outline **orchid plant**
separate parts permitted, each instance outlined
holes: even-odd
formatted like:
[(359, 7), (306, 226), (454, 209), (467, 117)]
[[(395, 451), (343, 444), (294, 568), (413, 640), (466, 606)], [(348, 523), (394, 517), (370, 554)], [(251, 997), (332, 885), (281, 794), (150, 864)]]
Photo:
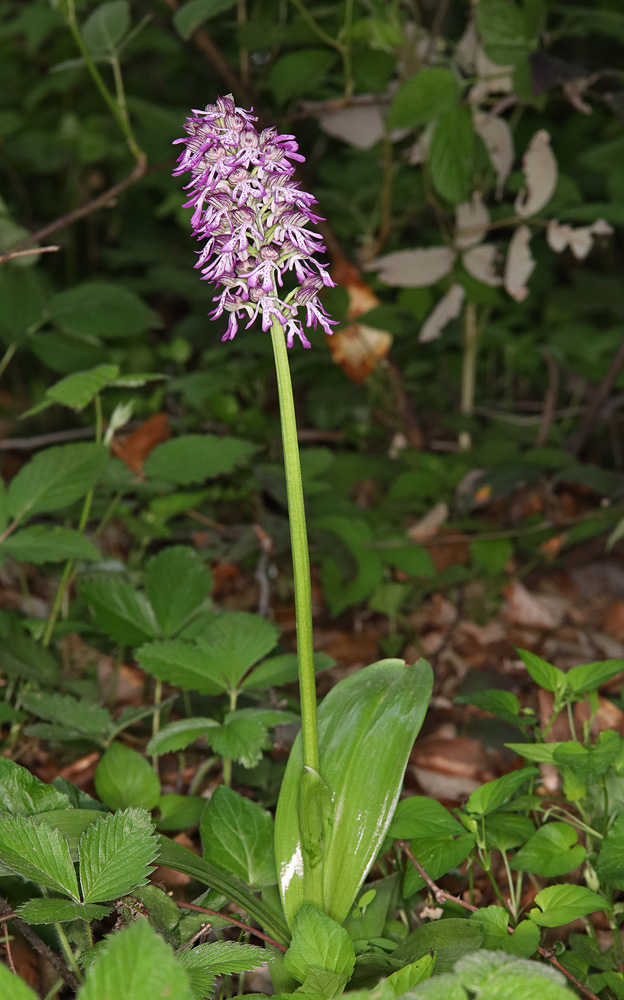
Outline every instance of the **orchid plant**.
[(277, 988), (305, 987), (310, 969), (296, 959), (298, 939), (311, 933), (325, 939), (344, 937), (347, 943), (334, 960), (326, 958), (323, 972), (333, 978), (332, 996), (341, 994), (355, 966), (355, 951), (343, 924), (381, 847), (397, 803), (412, 744), (421, 726), (432, 687), (432, 669), (424, 659), (411, 666), (398, 659), (382, 660), (337, 683), (317, 711), (314, 668), (309, 557), (295, 410), (287, 351), (297, 339), (306, 349), (311, 346), (305, 328), (320, 326), (329, 335), (334, 324), (318, 297), (323, 288), (334, 284), (327, 268), (313, 256), (324, 249), (321, 236), (310, 227), (320, 219), (311, 209), (316, 200), (295, 181), (295, 161), (304, 161), (293, 135), (279, 135), (273, 127), (257, 132), (254, 115), (236, 106), (230, 94), (188, 117), (175, 176), (191, 173), (187, 206), (194, 209), (191, 222), (194, 234), (203, 243), (196, 266), (205, 280), (215, 282), (219, 288), (211, 319), (230, 314), (223, 340), (235, 338), (240, 320), (261, 318), (263, 330), (271, 333), (278, 387), (293, 562), (302, 727), (292, 750), (279, 797), (275, 822), (275, 859), (282, 913), (258, 898), (209, 863), (209, 848), (204, 862), (170, 840), (162, 840), (161, 861), (198, 877), (240, 903), (283, 945), (291, 943), (280, 972), (273, 965)]

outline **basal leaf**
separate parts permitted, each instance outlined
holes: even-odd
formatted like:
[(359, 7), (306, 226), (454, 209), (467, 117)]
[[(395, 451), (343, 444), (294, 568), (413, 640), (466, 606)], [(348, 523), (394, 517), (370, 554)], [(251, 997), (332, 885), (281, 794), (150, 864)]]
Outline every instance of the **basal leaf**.
[(82, 600), (92, 607), (95, 622), (100, 629), (121, 645), (137, 646), (147, 641), (159, 637), (159, 629), (152, 609), (146, 597), (130, 583), (115, 576), (86, 580), (80, 586), (79, 593)]
[(192, 717), (186, 719), (178, 720), (168, 724), (161, 729), (150, 740), (146, 748), (146, 752), (151, 755), (157, 754), (159, 755), (184, 749), (192, 743), (204, 736), (208, 736), (208, 731), (215, 728), (219, 728), (219, 723), (211, 718)]
[(203, 435), (187, 435), (173, 439), (157, 446), (151, 453), (144, 464), (144, 472), (146, 476), (182, 485), (197, 483), (231, 471), (257, 450), (257, 445), (231, 436), (221, 438), (210, 434)]
[(276, 875), (273, 842), (273, 820), (271, 814), (252, 801), (221, 785), (206, 803), (202, 816), (200, 828), (205, 859), (223, 868), (250, 885), (276, 884)]
[(315, 969), (336, 973), (343, 978), (345, 985), (352, 973), (355, 963), (355, 954), (353, 944), (346, 930), (330, 917), (310, 904), (304, 904), (299, 910), (294, 920), (292, 930), (292, 942), (284, 958), (284, 964), (288, 972), (303, 984), (309, 971)]
[(154, 833), (154, 826), (148, 814), (142, 809), (130, 808), (99, 820), (96, 824), (90, 825), (81, 838), (79, 847), (80, 879), (84, 902), (103, 902), (128, 893), (139, 886), (146, 884), (148, 876), (154, 869), (150, 867), (158, 853), (158, 843)]
[(562, 884), (548, 887), (540, 891), (535, 898), (535, 907), (530, 910), (529, 918), (541, 927), (557, 927), (569, 923), (578, 918), (594, 912), (612, 909), (611, 905), (604, 897), (582, 886)]
[(209, 597), (211, 582), (211, 575), (203, 560), (192, 548), (185, 546), (174, 546), (164, 549), (148, 561), (145, 574), (145, 589), (164, 638), (170, 637), (183, 626), (190, 617), (202, 607)]
[(76, 875), (68, 847), (57, 830), (36, 822), (33, 817), (11, 816), (0, 817), (0, 862), (21, 876), (54, 891), (70, 896), (75, 900), (80, 900)]
[(8, 488), (8, 509), (11, 516), (20, 520), (38, 513), (49, 513), (66, 507), (85, 496), (103, 470), (108, 458), (108, 451), (104, 446), (92, 443), (78, 443), (49, 448), (39, 452), (23, 467), (11, 481)]
[(17, 908), (17, 914), (21, 919), (31, 924), (43, 924), (70, 921), (79, 919), (89, 922), (93, 920), (101, 920), (109, 913), (112, 907), (108, 907), (88, 904), (87, 905), (68, 899), (47, 898), (49, 899), (33, 899)]
[(126, 927), (108, 937), (105, 945), (88, 971), (85, 984), (80, 991), (80, 1000), (164, 1000), (194, 1000), (186, 972), (182, 964), (178, 962), (172, 950), (150, 926), (147, 920), (139, 918)]
[(98, 797), (111, 809), (123, 809), (129, 806), (141, 806), (147, 810), (151, 810), (157, 804), (160, 797), (160, 780), (148, 762), (142, 755), (118, 742), (113, 742), (101, 758), (96, 769), (94, 780)]
[(35, 565), (43, 565), (47, 563), (63, 561), (69, 559), (82, 559), (96, 561), (101, 558), (100, 552), (92, 542), (79, 532), (62, 526), (32, 525), (12, 533), (0, 546), (0, 555), (4, 553), (10, 555), (19, 562), (29, 562)]
[(49, 784), (44, 783), (25, 768), (4, 757), (0, 757), (0, 811), (15, 815), (28, 816), (59, 809), (69, 809), (70, 805), (67, 796)]

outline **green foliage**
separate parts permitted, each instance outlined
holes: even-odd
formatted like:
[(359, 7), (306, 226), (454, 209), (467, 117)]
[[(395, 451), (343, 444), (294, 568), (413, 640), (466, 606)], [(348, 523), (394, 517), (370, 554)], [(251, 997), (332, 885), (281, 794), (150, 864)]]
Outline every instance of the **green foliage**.
[(158, 776), (144, 757), (136, 751), (118, 742), (113, 742), (100, 759), (95, 774), (95, 784), (98, 795), (110, 809), (123, 809), (131, 805), (140, 806), (150, 810), (158, 803), (160, 796), (160, 782)]
[(201, 819), (201, 835), (204, 848), (204, 858), (228, 871), (247, 884), (257, 886), (273, 884), (277, 881), (273, 847), (273, 820), (271, 814), (252, 801), (225, 787), (216, 788), (211, 798), (206, 804)]

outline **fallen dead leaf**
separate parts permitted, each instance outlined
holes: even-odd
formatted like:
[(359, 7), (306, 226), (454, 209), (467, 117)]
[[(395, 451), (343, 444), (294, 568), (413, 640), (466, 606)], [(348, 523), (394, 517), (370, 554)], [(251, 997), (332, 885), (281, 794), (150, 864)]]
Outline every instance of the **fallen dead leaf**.
[(620, 641), (624, 641), (624, 600), (620, 599), (614, 599), (608, 606), (603, 614), (601, 621), (601, 627), (608, 635)]
[(565, 599), (559, 600), (551, 596), (545, 596), (532, 593), (519, 581), (515, 581), (504, 589), (506, 600), (504, 612), (509, 621), (519, 625), (537, 629), (553, 629), (559, 626), (564, 618), (567, 605)]

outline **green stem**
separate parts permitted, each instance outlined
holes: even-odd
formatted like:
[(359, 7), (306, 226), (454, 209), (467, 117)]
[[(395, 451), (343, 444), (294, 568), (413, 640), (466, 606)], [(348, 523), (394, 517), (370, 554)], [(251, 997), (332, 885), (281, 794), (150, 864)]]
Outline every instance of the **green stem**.
[(321, 41), (335, 49), (344, 57), (344, 48), (342, 44), (330, 35), (325, 32), (318, 24), (306, 8), (302, 0), (292, 0), (293, 5), (296, 7), (302, 18), (308, 26), (317, 36)]
[(200, 766), (194, 776), (188, 790), (188, 795), (192, 796), (197, 794), (204, 778), (208, 771), (213, 767), (217, 760), (217, 757), (213, 756), (206, 759)]
[[(231, 787), (232, 775), (232, 758), (223, 758), (223, 779), (226, 787)], [(238, 690), (234, 688), (230, 690), (230, 712), (234, 712), (236, 709), (238, 694)]]
[[(476, 369), (478, 333), (476, 307), (475, 303), (469, 302), (465, 305), (464, 318), (464, 351), (462, 371), (461, 400), (461, 413), (471, 417), (474, 409), (474, 404)], [(459, 450), (469, 450), (472, 443), (470, 431), (462, 431), (459, 436)]]
[(17, 349), (17, 343), (11, 343), (0, 360), (0, 376), (1, 378)]
[(302, 764), (319, 772), (319, 765), (315, 676), (313, 654), (310, 568), (296, 419), (288, 356), (283, 326), (274, 318), (271, 333), (277, 378), (284, 457), (294, 578), (295, 603), (302, 726)]

